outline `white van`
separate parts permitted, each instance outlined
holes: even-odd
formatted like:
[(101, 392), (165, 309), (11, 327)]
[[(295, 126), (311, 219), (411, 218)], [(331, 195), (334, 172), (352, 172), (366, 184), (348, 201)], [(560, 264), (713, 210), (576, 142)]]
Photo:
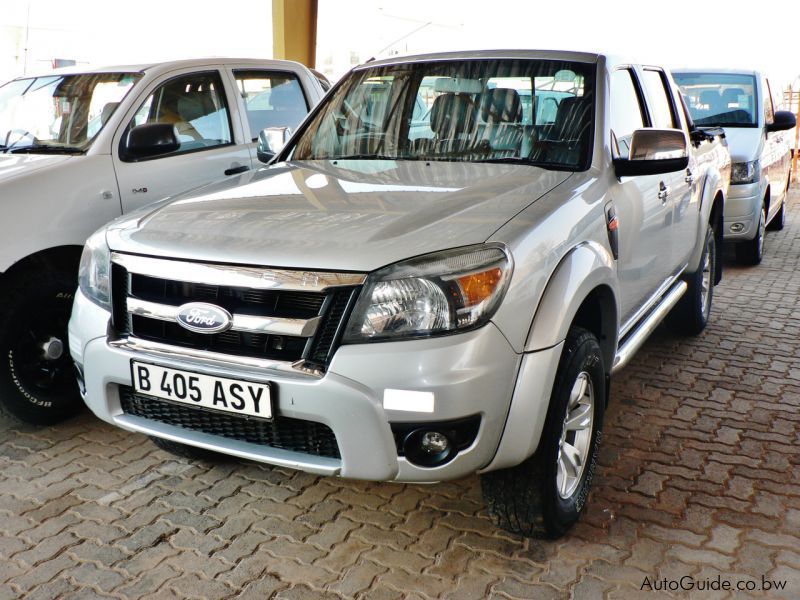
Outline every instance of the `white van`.
[(774, 109), (780, 101), (780, 90), (772, 88), (768, 79), (757, 71), (714, 69), (678, 69), (671, 72), (681, 90), (694, 123), (699, 126), (718, 126), (724, 128), (732, 159), (731, 184), (724, 211), (724, 239), (734, 243), (738, 261), (747, 264), (759, 264), (762, 259), (766, 229), (782, 230), (785, 220), (785, 202), (790, 180), (791, 153), (788, 138), (780, 133), (795, 127), (795, 117), (791, 112)]

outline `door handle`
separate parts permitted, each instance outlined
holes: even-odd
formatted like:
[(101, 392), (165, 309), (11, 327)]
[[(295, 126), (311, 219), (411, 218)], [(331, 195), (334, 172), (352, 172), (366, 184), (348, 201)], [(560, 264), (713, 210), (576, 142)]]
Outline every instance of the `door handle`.
[(240, 166), (232, 167), (224, 171), (224, 175), (229, 176), (245, 172), (251, 169), (246, 165), (242, 165)]
[(666, 203), (668, 196), (670, 192), (670, 188), (664, 184), (663, 180), (659, 185), (658, 198), (663, 202), (661, 203)]
[(692, 185), (693, 185), (695, 180), (693, 175), (690, 169), (687, 169), (686, 172), (685, 182), (691, 186)]

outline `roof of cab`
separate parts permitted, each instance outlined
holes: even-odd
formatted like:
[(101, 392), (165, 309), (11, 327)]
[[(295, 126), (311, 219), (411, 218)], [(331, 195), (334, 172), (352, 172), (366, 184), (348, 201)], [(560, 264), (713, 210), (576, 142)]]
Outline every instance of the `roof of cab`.
[(298, 66), (305, 68), (299, 62), (271, 59), (212, 57), (207, 58), (185, 59), (138, 64), (110, 66), (99, 66), (77, 65), (28, 74), (19, 78), (27, 78), (48, 75), (63, 75), (116, 72), (153, 72), (157, 74), (178, 69), (205, 66), (230, 64), (276, 68), (291, 66)]
[(550, 50), (532, 50), (510, 49), (506, 50), (472, 50), (412, 55), (406, 56), (395, 56), (383, 59), (370, 61), (356, 68), (366, 68), (378, 66), (404, 63), (449, 60), (482, 59), (553, 59), (595, 63), (601, 55), (595, 53), (572, 51)]

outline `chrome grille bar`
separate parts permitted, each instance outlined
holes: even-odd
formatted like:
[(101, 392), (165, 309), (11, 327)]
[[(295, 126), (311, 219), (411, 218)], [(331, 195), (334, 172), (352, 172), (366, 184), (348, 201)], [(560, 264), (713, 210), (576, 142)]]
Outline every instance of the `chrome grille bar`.
[(360, 273), (343, 273), (277, 269), (187, 262), (124, 254), (113, 252), (111, 256), (112, 262), (120, 265), (132, 273), (169, 280), (193, 283), (201, 282), (206, 284), (249, 288), (263, 290), (276, 290), (322, 292), (331, 288), (359, 285), (365, 281), (367, 275)]
[[(297, 319), (261, 316), (234, 314), (231, 330), (242, 332), (302, 337), (311, 338), (316, 332), (322, 317), (318, 316), (310, 319)], [(151, 302), (131, 297), (127, 297), (127, 310), (130, 314), (143, 317), (165, 321), (177, 321), (177, 314), (181, 307)]]

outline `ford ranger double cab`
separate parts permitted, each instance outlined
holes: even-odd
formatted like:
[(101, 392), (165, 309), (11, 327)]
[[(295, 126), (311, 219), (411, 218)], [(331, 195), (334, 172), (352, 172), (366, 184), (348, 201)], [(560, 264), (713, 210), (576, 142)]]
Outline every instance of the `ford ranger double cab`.
[(621, 62), (604, 55), (546, 51), (495, 51), (443, 54), (368, 62), (337, 83), (266, 167), (243, 175), (238, 186), (219, 182), (119, 219), (90, 236), (81, 259), (79, 286), (70, 323), (70, 349), (79, 369), (86, 402), (96, 416), (123, 429), (144, 433), (174, 452), (212, 451), (326, 475), (384, 481), (433, 482), (480, 472), (487, 507), (501, 526), (524, 535), (559, 536), (576, 521), (586, 501), (595, 468), (611, 374), (622, 367), (669, 311), (680, 329), (694, 335), (706, 327), (720, 271), (718, 253), (730, 158), (719, 136), (690, 127), (670, 74), (660, 67)]
[(231, 177), (258, 166), (257, 140), (263, 130), (275, 127), (295, 128), (324, 93), (318, 77), (300, 64), (284, 61), (241, 59), (200, 59), (156, 64), (87, 70), (69, 69), (13, 80), (0, 88), (0, 214), (4, 225), (0, 250), (0, 409), (30, 423), (52, 423), (72, 414), (82, 405), (65, 341), (81, 250), (88, 236), (101, 225), (130, 210), (226, 176)]
[(744, 264), (756, 265), (762, 261), (766, 229), (781, 230), (785, 223), (786, 201), (790, 180), (791, 153), (789, 139), (782, 132), (793, 129), (796, 124), (795, 115), (788, 111), (775, 110), (773, 94), (781, 94), (762, 73), (757, 72), (725, 69), (679, 69), (671, 72), (685, 98), (689, 113), (697, 125), (723, 127), (732, 158), (731, 185), (725, 206), (723, 238), (734, 245), (737, 260)]

